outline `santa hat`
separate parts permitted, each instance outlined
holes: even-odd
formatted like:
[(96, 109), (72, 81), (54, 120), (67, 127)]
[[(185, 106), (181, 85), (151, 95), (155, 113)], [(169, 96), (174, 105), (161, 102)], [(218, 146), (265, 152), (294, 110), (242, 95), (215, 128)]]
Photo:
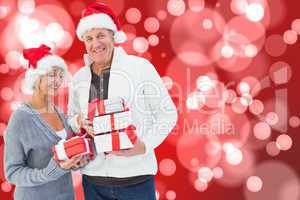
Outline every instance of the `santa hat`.
[(122, 31), (120, 29), (120, 24), (116, 16), (113, 12), (106, 4), (94, 2), (89, 5), (83, 10), (82, 14), (82, 18), (81, 18), (76, 31), (79, 40), (83, 41), (83, 36), (85, 32), (93, 28), (105, 28), (113, 31), (114, 33), (114, 39), (115, 43), (122, 43), (126, 41), (126, 34)]
[(43, 44), (38, 47), (39, 48), (34, 48), (24, 49), (23, 52), (23, 57), (28, 60), (29, 66), (25, 74), (25, 80), (24, 89), (26, 93), (32, 93), (34, 86), (35, 83), (40, 76), (43, 75), (47, 74), (54, 67), (58, 67), (62, 69), (65, 75), (67, 74), (67, 66), (64, 60), (60, 57), (56, 55), (53, 55), (50, 51), (52, 50), (47, 46)]

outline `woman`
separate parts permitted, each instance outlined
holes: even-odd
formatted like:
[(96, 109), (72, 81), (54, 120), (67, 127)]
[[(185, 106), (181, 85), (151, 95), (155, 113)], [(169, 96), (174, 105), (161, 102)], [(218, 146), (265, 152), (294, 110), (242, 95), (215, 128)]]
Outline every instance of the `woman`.
[(16, 186), (14, 197), (15, 200), (44, 200), (48, 199), (55, 200), (70, 200), (74, 199), (74, 194), (72, 180), (70, 170), (85, 165), (87, 161), (80, 156), (74, 157), (66, 161), (59, 162), (54, 160), (51, 147), (59, 142), (62, 138), (66, 138), (72, 134), (68, 126), (63, 113), (55, 106), (51, 102), (51, 98), (57, 94), (58, 90), (62, 83), (67, 71), (66, 65), (63, 59), (50, 53), (50, 48), (42, 44), (39, 48), (33, 48), (24, 50), (24, 58), (29, 60), (30, 66), (25, 75), (25, 86), (33, 92), (30, 101), (22, 105), (12, 114), (7, 127), (5, 137), (5, 173), (8, 181)]

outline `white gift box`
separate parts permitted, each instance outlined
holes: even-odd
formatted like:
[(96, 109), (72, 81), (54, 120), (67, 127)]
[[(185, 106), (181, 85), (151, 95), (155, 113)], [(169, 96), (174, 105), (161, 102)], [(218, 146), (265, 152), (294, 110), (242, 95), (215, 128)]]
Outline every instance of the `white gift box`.
[(116, 151), (123, 149), (128, 149), (133, 147), (137, 137), (134, 131), (135, 130), (129, 130), (131, 131), (129, 134), (124, 131), (117, 131), (110, 133), (105, 134), (97, 135), (94, 137), (94, 141), (97, 153), (101, 153), (105, 152)]
[(123, 111), (125, 112), (114, 113), (112, 114), (95, 117), (93, 120), (93, 130), (95, 135), (98, 134), (109, 132), (111, 132), (115, 130), (125, 129), (127, 127), (132, 124), (132, 120), (131, 113), (130, 111)]
[[(96, 152), (99, 153), (108, 152), (113, 151), (113, 145), (112, 138), (112, 134), (105, 134), (101, 135), (98, 135), (94, 137), (94, 141), (96, 148)], [(126, 149), (134, 147), (133, 146), (133, 145), (127, 136), (125, 132), (119, 132), (120, 144), (120, 146), (118, 150), (122, 149)]]
[(128, 110), (125, 105), (125, 101), (121, 98), (115, 98), (111, 99), (107, 99), (103, 100), (99, 99), (94, 99), (89, 103), (88, 108), (88, 119), (91, 120), (96, 116), (99, 116), (117, 112), (121, 112), (127, 110)]

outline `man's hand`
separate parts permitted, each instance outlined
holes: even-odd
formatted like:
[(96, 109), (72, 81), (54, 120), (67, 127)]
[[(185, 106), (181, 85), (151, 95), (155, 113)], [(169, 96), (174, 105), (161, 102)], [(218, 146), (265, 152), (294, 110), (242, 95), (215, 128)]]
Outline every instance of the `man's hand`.
[(125, 150), (115, 151), (109, 152), (109, 154), (113, 154), (113, 155), (129, 157), (132, 156), (143, 154), (145, 153), (146, 149), (144, 142), (140, 141), (142, 140), (137, 139), (136, 143), (134, 144), (133, 148)]

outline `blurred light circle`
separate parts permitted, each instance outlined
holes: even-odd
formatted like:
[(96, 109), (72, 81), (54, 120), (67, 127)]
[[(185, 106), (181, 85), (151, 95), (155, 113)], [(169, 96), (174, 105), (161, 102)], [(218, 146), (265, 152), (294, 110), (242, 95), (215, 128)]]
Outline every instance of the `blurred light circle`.
[(164, 10), (160, 10), (156, 13), (158, 14), (156, 15), (159, 20), (165, 20), (167, 17), (167, 12)]
[(233, 13), (237, 14), (238, 15), (244, 14), (246, 11), (248, 4), (247, 0), (231, 0), (230, 6)]
[(21, 13), (25, 14), (29, 14), (33, 13), (33, 12), (35, 8), (35, 1), (33, 0), (18, 0), (18, 8)]
[(261, 140), (265, 140), (270, 137), (271, 133), (271, 129), (269, 125), (267, 123), (263, 122), (259, 122), (256, 124), (255, 125), (253, 129), (254, 135), (257, 139)]
[(257, 166), (253, 173), (263, 181), (263, 188), (258, 192), (250, 192), (246, 186), (244, 189), (245, 200), (264, 200), (268, 199), (277, 200), (299, 200), (300, 190), (300, 184), (297, 172), (294, 171), (291, 167), (284, 163), (279, 161), (265, 161)]
[(233, 112), (234, 111), (236, 113), (240, 114), (245, 113), (247, 109), (247, 105), (245, 105), (245, 101), (240, 97), (238, 97), (234, 99), (231, 106)]
[(275, 84), (283, 84), (288, 83), (292, 76), (292, 71), (291, 67), (288, 63), (280, 61), (276, 62), (277, 63), (272, 64), (269, 70), (269, 75), (272, 80)]
[(200, 44), (195, 44), (195, 42), (188, 41), (182, 44), (181, 43), (181, 47), (180, 51), (177, 52), (178, 57), (184, 62), (189, 65), (200, 67), (198, 66), (205, 66), (210, 64), (211, 62), (211, 61), (203, 51), (203, 49), (198, 45)]
[(176, 171), (176, 166), (175, 162), (171, 159), (167, 158), (168, 159), (162, 159), (164, 160), (160, 161), (159, 165), (159, 169), (162, 175), (163, 174), (165, 176), (172, 176)]
[(51, 23), (47, 25), (45, 29), (45, 36), (46, 36), (48, 40), (55, 42), (58, 42), (63, 39), (65, 32), (64, 34), (64, 30), (62, 26), (58, 23)]
[(252, 99), (253, 99), (251, 95), (247, 93), (243, 93), (245, 94), (242, 94), (241, 98), (240, 96), (240, 101), (242, 105), (247, 106), (248, 106), (252, 104)]
[(262, 101), (255, 99), (249, 107), (249, 111), (255, 115), (258, 115), (262, 113), (264, 109), (264, 103), (263, 105)]
[(12, 190), (12, 186), (7, 182), (6, 181), (1, 184), (1, 188), (3, 192), (10, 192)]
[(143, 37), (138, 37), (134, 39), (133, 42), (133, 48), (136, 52), (140, 53), (144, 53), (148, 50), (149, 46), (148, 40)]
[(214, 174), (213, 173), (211, 169), (207, 167), (201, 167), (198, 171), (198, 179), (203, 179), (207, 182), (210, 182), (212, 179)]
[(273, 157), (278, 155), (280, 152), (279, 146), (276, 142), (272, 141), (273, 142), (269, 142), (266, 146), (266, 151), (269, 155)]
[(216, 168), (213, 168), (212, 172), (213, 171), (214, 178), (218, 179), (222, 178), (224, 173), (222, 168), (218, 167), (214, 167)]
[(0, 6), (0, 19), (3, 19), (7, 16), (8, 12), (8, 8), (5, 6)]
[(139, 9), (135, 8), (130, 8), (126, 11), (125, 16), (127, 21), (132, 24), (138, 24), (136, 23), (140, 22), (142, 15)]
[(255, 161), (254, 156), (252, 151), (245, 149), (243, 149), (242, 154), (242, 161), (237, 165), (233, 165), (228, 163), (226, 157), (220, 161), (219, 166), (223, 169), (224, 173), (222, 178), (218, 179), (216, 179), (217, 182), (222, 185), (228, 187), (236, 187), (241, 185), (245, 183), (246, 179), (253, 174), (253, 170), (255, 163)]
[(146, 19), (144, 23), (144, 27), (146, 31), (150, 33), (154, 33), (158, 31), (160, 26), (160, 25), (159, 21), (155, 18), (154, 17), (150, 17)]
[(278, 123), (279, 119), (279, 117), (277, 113), (273, 112), (270, 112), (266, 115), (265, 120), (269, 125), (273, 126)]
[(231, 89), (228, 89), (224, 91), (223, 96), (223, 101), (224, 101), (229, 104), (231, 104), (237, 96), (235, 91)]
[(201, 192), (205, 191), (208, 187), (208, 185), (206, 181), (201, 179), (200, 180), (198, 179), (194, 182), (194, 186), (197, 191)]
[(9, 101), (13, 99), (14, 95), (14, 93), (12, 89), (8, 87), (5, 87), (1, 89), (1, 98), (5, 101)]
[(258, 51), (255, 45), (250, 44), (246, 46), (244, 52), (244, 54), (248, 57), (255, 57), (257, 55)]
[(296, 32), (292, 30), (288, 30), (284, 32), (283, 38), (284, 42), (290, 45), (295, 44), (297, 41), (298, 37)]
[(258, 3), (253, 3), (249, 5), (246, 8), (246, 15), (249, 20), (256, 22), (258, 22), (262, 20), (264, 16), (264, 9), (262, 5)]
[(151, 35), (148, 37), (149, 45), (153, 46), (157, 46), (159, 43), (159, 37), (156, 35)]
[(292, 30), (295, 31), (299, 36), (300, 34), (300, 19), (295, 19), (292, 23)]
[(74, 39), (70, 33), (66, 31), (64, 31), (64, 34), (62, 38), (57, 42), (56, 43), (59, 48), (67, 49), (71, 47), (72, 44)]
[[(187, 133), (183, 133), (182, 136), (178, 139), (176, 149), (177, 157), (181, 165), (188, 170), (192, 172), (198, 172), (199, 168), (205, 166), (211, 168), (215, 166), (219, 161), (221, 157), (222, 153), (222, 151), (218, 151), (218, 153), (214, 155), (213, 156), (206, 152), (206, 144), (212, 140), (204, 136), (204, 134), (209, 134), (209, 132), (205, 132), (205, 130), (199, 130), (199, 133), (193, 130), (183, 130)], [(214, 138), (216, 139), (212, 139), (217, 141), (218, 138)]]
[(199, 76), (197, 79), (196, 84), (198, 89), (203, 92), (207, 92), (211, 90), (215, 85), (215, 82), (212, 80), (207, 76)]
[(186, 107), (191, 110), (197, 110), (203, 107), (205, 103), (206, 102), (205, 97), (202, 93), (198, 92), (192, 92), (188, 97), (186, 101)]
[(166, 192), (166, 196), (167, 200), (175, 200), (176, 199), (176, 195), (175, 191), (171, 190), (170, 190)]
[(284, 38), (280, 35), (272, 35), (268, 37), (265, 42), (265, 49), (268, 54), (274, 57), (277, 57), (282, 55), (286, 50), (287, 46), (283, 39)]
[(239, 83), (237, 89), (240, 93), (241, 94), (245, 93), (249, 93), (250, 91), (250, 87), (248, 83), (247, 82), (243, 82), (243, 81)]
[(217, 141), (211, 141), (205, 145), (205, 150), (207, 153), (207, 154), (212, 156), (217, 155), (219, 154), (222, 148), (220, 143)]
[(239, 45), (245, 46), (251, 44), (256, 45), (256, 49), (261, 49), (261, 45), (262, 46), (265, 39), (265, 36), (266, 30), (262, 23), (256, 22), (254, 22), (250, 21), (242, 15), (234, 17), (226, 24), (224, 33), (225, 41), (230, 42), (234, 45), (240, 46)]
[(252, 176), (247, 179), (247, 183), (246, 184), (249, 191), (254, 192), (258, 192), (262, 189), (263, 185), (263, 183), (261, 179), (262, 178), (260, 178), (256, 176)]
[(5, 74), (9, 72), (9, 66), (6, 64), (1, 64), (0, 67), (0, 73)]
[(278, 136), (276, 140), (276, 142), (279, 146), (280, 150), (285, 151), (289, 150), (292, 146), (293, 142), (290, 136), (286, 134), (282, 134)]
[(243, 158), (243, 154), (238, 148), (234, 147), (226, 151), (226, 160), (229, 164), (234, 165), (238, 165), (242, 162)]
[(230, 58), (234, 55), (234, 51), (232, 47), (228, 45), (226, 45), (222, 47), (221, 51), (221, 55), (225, 58)]
[(185, 11), (185, 2), (182, 0), (169, 0), (167, 4), (167, 9), (170, 14), (174, 16), (178, 16), (182, 15)]
[(209, 19), (204, 19), (202, 23), (203, 28), (208, 30), (213, 28), (213, 22)]
[(296, 128), (300, 126), (300, 118), (296, 116), (291, 116), (293, 117), (290, 117), (289, 121), (289, 125), (294, 128)]
[(171, 77), (167, 76), (163, 76), (165, 77), (162, 77), (162, 80), (165, 86), (168, 90), (172, 89), (173, 85), (173, 79), (172, 81)]
[(260, 82), (256, 77), (252, 76), (248, 76), (244, 78), (240, 81), (246, 83), (248, 83), (246, 84), (250, 87), (250, 91), (247, 93), (251, 94), (252, 97), (256, 96), (260, 91), (261, 89), (261, 84)]
[(203, 0), (189, 0), (188, 2), (190, 10), (192, 10), (194, 12), (200, 12), (202, 9), (203, 11), (203, 9), (205, 5), (205, 1)]
[(20, 62), (19, 62), (21, 54), (19, 53), (21, 52), (15, 51), (10, 51), (6, 54), (5, 59), (5, 61), (8, 66), (12, 69), (18, 69), (20, 66)]
[(129, 41), (134, 39), (136, 36), (136, 29), (134, 25), (128, 24), (126, 24), (122, 26), (121, 29), (122, 30), (125, 32), (127, 37)]

